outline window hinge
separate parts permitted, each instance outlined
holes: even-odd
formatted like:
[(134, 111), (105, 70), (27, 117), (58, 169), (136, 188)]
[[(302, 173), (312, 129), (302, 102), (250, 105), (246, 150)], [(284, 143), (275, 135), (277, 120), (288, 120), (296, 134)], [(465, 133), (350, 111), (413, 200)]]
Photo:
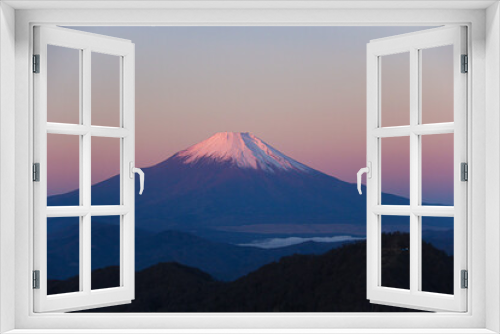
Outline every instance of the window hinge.
[(33, 57), (33, 67), (32, 69), (33, 73), (40, 73), (40, 55), (36, 54), (34, 54)]
[(38, 270), (34, 270), (33, 273), (33, 278), (32, 276), (33, 281), (32, 285), (33, 289), (40, 289), (40, 271)]
[(463, 289), (467, 289), (468, 287), (468, 271), (466, 270), (461, 270), (461, 288)]
[(461, 163), (461, 181), (468, 181), (468, 164), (466, 163)]
[(33, 171), (32, 169), (33, 174), (33, 178), (32, 178), (34, 182), (39, 182), (40, 180), (40, 164), (38, 163), (34, 163), (33, 166)]
[(461, 54), (461, 73), (468, 73), (468, 55), (463, 54), (462, 56)]

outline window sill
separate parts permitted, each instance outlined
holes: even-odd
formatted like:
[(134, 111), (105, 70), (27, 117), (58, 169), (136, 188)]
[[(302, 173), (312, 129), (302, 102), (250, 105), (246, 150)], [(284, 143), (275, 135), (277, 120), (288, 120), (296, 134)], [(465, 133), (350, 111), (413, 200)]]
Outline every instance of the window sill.
[(304, 333), (311, 334), (369, 334), (373, 333), (396, 334), (479, 334), (496, 333), (486, 329), (421, 329), (417, 330), (413, 329), (324, 329), (256, 329), (252, 330), (248, 329), (209, 329), (205, 330), (197, 329), (151, 329), (147, 330), (131, 329), (127, 330), (119, 329), (56, 329), (52, 330), (48, 329), (19, 329), (6, 332), (5, 334), (85, 334), (89, 333), (96, 334), (157, 334), (231, 334), (235, 333), (254, 334), (300, 334)]

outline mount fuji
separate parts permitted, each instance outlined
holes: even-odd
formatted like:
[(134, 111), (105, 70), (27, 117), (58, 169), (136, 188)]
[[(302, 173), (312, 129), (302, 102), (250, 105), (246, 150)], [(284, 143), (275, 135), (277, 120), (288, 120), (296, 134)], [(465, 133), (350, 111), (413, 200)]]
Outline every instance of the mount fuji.
[(253, 135), (249, 133), (220, 132), (205, 140), (184, 150), (179, 152), (175, 155), (181, 159), (187, 164), (197, 163), (204, 160), (210, 160), (217, 163), (223, 163), (227, 162), (237, 167), (249, 169), (254, 169), (269, 172), (289, 171), (306, 172), (314, 172), (314, 170), (288, 157)]
[[(144, 195), (136, 195), (136, 226), (141, 229), (156, 232), (174, 230), (187, 232), (213, 240), (235, 243), (244, 243), (260, 238), (300, 236), (304, 237), (341, 235), (364, 236), (366, 221), (366, 197), (358, 195), (355, 184), (345, 182), (307, 166), (287, 156), (250, 133), (222, 132), (177, 153), (157, 165), (143, 169), (146, 175)], [(92, 205), (118, 204), (119, 175), (92, 186)], [(48, 197), (48, 205), (66, 205), (78, 198), (78, 190), (70, 193)], [(407, 204), (407, 199), (387, 194), (393, 204)], [(116, 198), (115, 203), (110, 203), (111, 198)]]
[[(144, 194), (136, 196), (136, 231), (135, 235), (136, 269), (141, 270), (157, 263), (173, 261), (200, 269), (221, 280), (233, 280), (288, 255), (295, 254), (319, 254), (366, 236), (366, 197), (358, 195), (356, 186), (320, 172), (291, 158), (249, 133), (222, 132), (179, 152), (157, 165), (143, 169), (146, 176)], [(52, 218), (48, 227), (48, 272), (51, 279), (65, 279), (79, 273), (79, 222), (62, 218)], [(120, 253), (119, 230), (116, 217), (92, 217), (92, 268), (96, 269), (119, 264)], [(426, 222), (426, 227), (435, 229), (422, 232), (423, 238), (453, 254), (453, 218), (445, 223), (441, 217)], [(92, 186), (92, 205), (119, 205), (120, 177), (115, 176)], [(382, 220), (383, 231), (409, 231), (408, 217), (384, 216)], [(78, 202), (78, 190), (69, 193), (48, 197), (48, 205), (73, 205)], [(395, 204), (408, 204), (408, 199), (384, 193), (381, 198)]]

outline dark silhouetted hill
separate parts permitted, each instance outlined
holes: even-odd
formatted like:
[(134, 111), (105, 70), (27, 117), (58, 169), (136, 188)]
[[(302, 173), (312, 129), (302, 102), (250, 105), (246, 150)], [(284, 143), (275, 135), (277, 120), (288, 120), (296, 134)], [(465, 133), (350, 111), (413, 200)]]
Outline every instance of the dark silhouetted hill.
[[(371, 304), (366, 299), (366, 242), (355, 242), (330, 251), (321, 255), (295, 255), (282, 258), (279, 262), (270, 263), (247, 275), (232, 282), (220, 282), (200, 270), (175, 263), (161, 263), (136, 273), (136, 299), (130, 304), (99, 309), (93, 312), (362, 312), (385, 311), (406, 311), (401, 309)], [(444, 293), (453, 293), (453, 257), (424, 242), (422, 248), (427, 273), (424, 275), (423, 290)], [(384, 234), (385, 244), (393, 245), (385, 255), (391, 258), (384, 266), (384, 284), (391, 286), (402, 286), (409, 281), (409, 272), (405, 264), (409, 253), (405, 243), (408, 238), (407, 234), (400, 233)], [(111, 267), (93, 272), (93, 286), (108, 286), (107, 281), (117, 273), (118, 268)], [(51, 281), (49, 291), (73, 288), (78, 280), (70, 279), (65, 281)]]

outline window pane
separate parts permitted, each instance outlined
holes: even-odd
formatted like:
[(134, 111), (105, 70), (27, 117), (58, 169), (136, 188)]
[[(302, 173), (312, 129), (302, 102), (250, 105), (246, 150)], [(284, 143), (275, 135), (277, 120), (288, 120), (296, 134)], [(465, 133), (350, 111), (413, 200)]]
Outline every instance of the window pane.
[(453, 294), (454, 268), (453, 256), (454, 252), (454, 220), (450, 217), (422, 217), (422, 257), (421, 261), (422, 275), (422, 291), (450, 294)]
[[(79, 136), (71, 135), (47, 134), (47, 200), (48, 206), (76, 206), (80, 205), (79, 198), (79, 144), (80, 146)], [(60, 194), (66, 194), (63, 196), (56, 196)]]
[(105, 217), (92, 217), (91, 236), (91, 260), (92, 274), (91, 287), (93, 290), (120, 286), (120, 216), (107, 216)]
[(381, 56), (381, 68), (380, 72), (381, 78), (381, 115), (383, 127), (409, 125), (410, 121), (410, 102), (409, 59), (409, 52), (385, 56)]
[(421, 137), (422, 147), (422, 205), (438, 205), (453, 206), (454, 204), (454, 150), (454, 134), (440, 134), (438, 135), (427, 135)]
[(47, 122), (53, 122), (78, 124), (80, 120), (80, 50), (56, 46), (48, 45), (47, 50)]
[(80, 247), (79, 243), (80, 223), (80, 217), (65, 217), (61, 218), (47, 218), (47, 292), (49, 295), (79, 291), (79, 279)]
[(92, 137), (92, 159), (92, 166), (91, 179), (92, 183), (91, 202), (92, 205), (120, 205), (120, 138)]
[(410, 225), (410, 217), (406, 216), (381, 216), (382, 245), (381, 254), (382, 286), (404, 289), (409, 289), (410, 279), (410, 239), (409, 235)]
[(410, 144), (409, 137), (391, 137), (391, 138), (381, 138), (381, 177), (382, 205), (409, 205), (410, 169)]
[(454, 122), (453, 111), (454, 104), (453, 97), (454, 84), (453, 67), (453, 45), (421, 50), (422, 82), (421, 81), (422, 93), (422, 123)]
[(120, 57), (92, 52), (92, 86), (91, 90), (92, 102), (92, 113), (91, 117), (93, 125), (120, 127)]

